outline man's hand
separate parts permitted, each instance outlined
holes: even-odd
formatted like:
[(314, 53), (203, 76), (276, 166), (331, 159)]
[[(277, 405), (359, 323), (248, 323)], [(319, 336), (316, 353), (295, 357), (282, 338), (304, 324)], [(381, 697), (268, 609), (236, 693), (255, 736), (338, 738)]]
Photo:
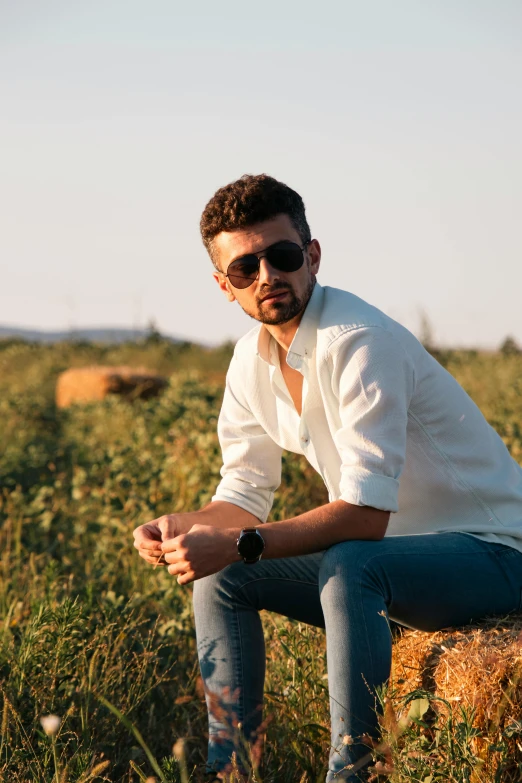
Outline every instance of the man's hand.
[(259, 519), (237, 506), (226, 501), (213, 501), (200, 511), (166, 515), (138, 527), (134, 531), (134, 545), (142, 558), (153, 565), (166, 565), (162, 555), (161, 543), (189, 532), (195, 527), (210, 527), (224, 529), (251, 527), (259, 523)]
[(228, 565), (241, 559), (237, 551), (236, 541), (241, 530), (216, 528), (205, 525), (195, 524), (187, 533), (165, 540), (161, 546), (170, 574), (177, 576), (177, 580), (180, 585), (184, 585), (201, 578), (220, 571)]
[(162, 542), (166, 541), (180, 535), (183, 531), (187, 529), (187, 523), (183, 521), (183, 514), (173, 514), (160, 517), (136, 528), (133, 533), (134, 539), (134, 546), (138, 551), (141, 557), (149, 563), (156, 565), (165, 566), (166, 564), (162, 556)]

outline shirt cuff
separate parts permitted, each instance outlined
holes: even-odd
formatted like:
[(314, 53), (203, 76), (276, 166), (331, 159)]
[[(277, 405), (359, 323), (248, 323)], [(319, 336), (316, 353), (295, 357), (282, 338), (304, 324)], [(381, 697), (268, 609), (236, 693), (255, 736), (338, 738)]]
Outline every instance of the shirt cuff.
[(393, 513), (398, 511), (398, 499), (399, 481), (391, 477), (372, 473), (368, 470), (361, 468), (353, 468), (343, 470), (340, 485), (341, 494), (339, 499), (354, 505), (363, 506), (368, 506)]
[(211, 501), (224, 501), (229, 502), (241, 508), (257, 517), (263, 524), (267, 520), (273, 504), (274, 493), (268, 490), (256, 489), (246, 482), (228, 477), (219, 484)]

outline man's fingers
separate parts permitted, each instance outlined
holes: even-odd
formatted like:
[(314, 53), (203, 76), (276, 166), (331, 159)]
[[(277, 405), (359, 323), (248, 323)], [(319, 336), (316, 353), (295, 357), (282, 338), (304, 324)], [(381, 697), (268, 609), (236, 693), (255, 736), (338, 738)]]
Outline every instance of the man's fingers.
[(134, 546), (138, 549), (160, 550), (162, 541), (170, 541), (175, 540), (176, 532), (176, 524), (174, 515), (168, 515), (139, 526), (133, 531), (134, 540), (135, 542)]
[(157, 547), (153, 547), (143, 542), (135, 541), (134, 546), (140, 553), (145, 552), (152, 557), (158, 557), (163, 554), (161, 549)]
[(161, 546), (161, 542), (148, 540), (136, 539), (134, 543), (135, 548), (140, 550), (142, 549), (154, 552), (157, 551), (159, 555), (162, 551)]
[(157, 520), (158, 527), (161, 533), (162, 540), (167, 540), (175, 537), (177, 533), (177, 515), (165, 515)]
[(174, 576), (185, 573), (191, 569), (189, 565), (186, 561), (182, 560), (181, 561), (168, 565), (168, 573)]
[(194, 580), (194, 573), (186, 559), (187, 551), (185, 547), (185, 535), (175, 536), (176, 530), (175, 515), (168, 515), (140, 526), (133, 531), (134, 539), (134, 546), (138, 551), (140, 556), (148, 563), (154, 566), (167, 566), (170, 574), (178, 577), (179, 584), (185, 584)]
[(143, 548), (152, 549), (159, 548), (161, 544), (161, 532), (155, 524), (151, 523), (147, 523), (137, 527), (133, 532), (134, 540), (136, 548)]
[(169, 564), (174, 564), (178, 562), (185, 561), (186, 552), (182, 552), (178, 550), (171, 552), (163, 552), (163, 556), (165, 561)]
[(195, 579), (195, 573), (192, 571), (188, 571), (187, 573), (181, 574), (177, 577), (177, 581), (179, 585), (185, 585), (190, 583), (194, 581)]
[(139, 550), (140, 556), (147, 562), (153, 565), (163, 566), (167, 565), (161, 553), (157, 553), (156, 555), (152, 555), (148, 550)]
[(169, 539), (165, 541), (161, 544), (161, 550), (165, 553), (173, 552), (183, 547), (185, 540), (185, 534), (182, 534), (174, 538)]

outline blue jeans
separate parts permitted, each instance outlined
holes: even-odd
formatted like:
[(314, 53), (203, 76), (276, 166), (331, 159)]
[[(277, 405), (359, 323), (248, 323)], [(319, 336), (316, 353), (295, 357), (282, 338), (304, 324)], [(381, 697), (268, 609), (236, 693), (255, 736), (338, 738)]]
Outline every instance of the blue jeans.
[[(368, 759), (368, 747), (359, 741), (364, 732), (377, 738), (378, 728), (374, 688), (387, 682), (391, 671), (392, 641), (388, 619), (410, 628), (431, 632), (450, 626), (460, 626), (489, 615), (502, 615), (522, 609), (522, 554), (510, 547), (486, 542), (462, 532), (425, 535), (385, 537), (382, 541), (346, 541), (317, 554), (278, 560), (262, 560), (254, 565), (237, 563), (194, 583), (194, 605), (199, 661), (209, 709), (209, 769), (222, 770), (229, 763), (238, 731), (232, 730), (227, 715), (234, 714), (246, 738), (254, 737), (261, 722), (265, 668), (265, 647), (259, 609), (267, 610), (326, 629), (327, 657), (332, 739), (327, 781), (357, 779), (347, 771), (350, 764), (364, 767)], [(350, 735), (355, 743), (342, 745), (343, 735)]]

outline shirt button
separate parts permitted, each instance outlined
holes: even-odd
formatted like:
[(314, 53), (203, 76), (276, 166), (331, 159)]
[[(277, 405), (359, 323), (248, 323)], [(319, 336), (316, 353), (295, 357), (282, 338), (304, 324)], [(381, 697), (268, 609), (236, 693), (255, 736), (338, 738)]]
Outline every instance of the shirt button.
[(303, 444), (308, 444), (309, 440), (309, 439), (308, 435), (304, 435), (300, 437)]

